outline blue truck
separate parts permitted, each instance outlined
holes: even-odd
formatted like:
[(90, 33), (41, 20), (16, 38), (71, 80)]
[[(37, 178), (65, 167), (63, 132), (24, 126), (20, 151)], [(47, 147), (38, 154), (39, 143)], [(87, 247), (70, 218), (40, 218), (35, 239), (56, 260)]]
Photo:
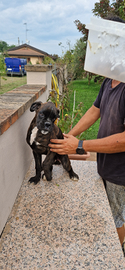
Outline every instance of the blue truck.
[(9, 75), (13, 76), (14, 75), (19, 75), (21, 76), (26, 75), (25, 66), (27, 64), (27, 60), (25, 59), (17, 58), (13, 58), (7, 57), (5, 58), (6, 70), (6, 74)]

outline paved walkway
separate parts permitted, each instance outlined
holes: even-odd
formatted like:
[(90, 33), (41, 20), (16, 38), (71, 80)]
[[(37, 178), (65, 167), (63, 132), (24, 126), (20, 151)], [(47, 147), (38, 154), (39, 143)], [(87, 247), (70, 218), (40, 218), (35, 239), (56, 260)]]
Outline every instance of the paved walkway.
[(39, 269), (56, 270), (79, 270), (83, 269), (88, 270), (118, 270), (125, 269), (125, 262), (112, 216), (102, 181), (99, 177), (96, 171), (96, 161), (72, 161), (73, 168), (80, 178), (78, 182), (71, 181), (62, 166), (54, 166), (53, 174), (53, 178), (51, 182), (41, 180), (36, 186), (28, 183), (28, 179), (34, 174), (34, 161), (31, 166), (25, 178), (3, 233), (1, 238), (0, 255), (0, 270), (22, 270), (27, 269), (35, 270)]

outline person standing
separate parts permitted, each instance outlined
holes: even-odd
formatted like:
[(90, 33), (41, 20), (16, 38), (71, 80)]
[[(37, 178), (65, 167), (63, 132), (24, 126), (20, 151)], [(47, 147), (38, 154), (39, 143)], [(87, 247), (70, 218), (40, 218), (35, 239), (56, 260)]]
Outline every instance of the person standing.
[[(112, 79), (106, 78), (103, 82), (100, 89), (99, 93), (94, 103), (91, 107), (80, 120), (75, 126), (68, 134), (64, 134), (64, 140), (52, 139), (49, 145), (51, 151), (56, 152), (61, 155), (64, 154), (83, 154), (88, 151), (93, 152), (97, 152), (97, 170), (99, 174), (102, 178), (105, 186), (108, 198), (119, 237), (125, 257), (125, 242), (124, 244), (125, 230), (124, 226), (125, 220), (125, 83)], [(80, 141), (75, 137), (80, 134), (86, 130), (94, 124), (100, 117), (100, 124), (97, 139)], [(124, 23), (125, 23), (123, 20), (118, 17), (112, 17), (106, 19), (108, 19)]]

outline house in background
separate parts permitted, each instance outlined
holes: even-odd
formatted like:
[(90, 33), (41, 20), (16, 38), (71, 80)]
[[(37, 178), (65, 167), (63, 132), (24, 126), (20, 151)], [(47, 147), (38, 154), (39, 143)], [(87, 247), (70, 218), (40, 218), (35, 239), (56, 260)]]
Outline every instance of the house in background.
[(27, 44), (24, 44), (17, 46), (8, 50), (7, 53), (10, 56), (8, 57), (17, 58), (23, 58), (27, 59), (27, 63), (30, 63), (34, 65), (35, 64), (42, 64), (44, 57), (47, 56), (52, 58), (52, 56), (51, 56), (47, 53), (34, 47)]

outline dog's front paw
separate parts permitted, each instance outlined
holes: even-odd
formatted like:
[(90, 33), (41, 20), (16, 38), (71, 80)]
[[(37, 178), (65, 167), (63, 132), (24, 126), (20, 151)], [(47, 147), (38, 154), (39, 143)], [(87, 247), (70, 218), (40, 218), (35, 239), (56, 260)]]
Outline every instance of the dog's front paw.
[(79, 176), (72, 170), (70, 170), (69, 175), (71, 180), (76, 181), (80, 180), (79, 179)]
[(34, 183), (36, 185), (40, 180), (40, 178), (35, 176), (36, 177), (31, 177), (29, 180), (30, 183)]
[(43, 174), (42, 177), (43, 180), (46, 181), (47, 181), (45, 174)]
[(52, 180), (52, 176), (51, 175), (47, 175), (43, 174), (42, 177), (43, 180), (46, 181), (51, 181)]

